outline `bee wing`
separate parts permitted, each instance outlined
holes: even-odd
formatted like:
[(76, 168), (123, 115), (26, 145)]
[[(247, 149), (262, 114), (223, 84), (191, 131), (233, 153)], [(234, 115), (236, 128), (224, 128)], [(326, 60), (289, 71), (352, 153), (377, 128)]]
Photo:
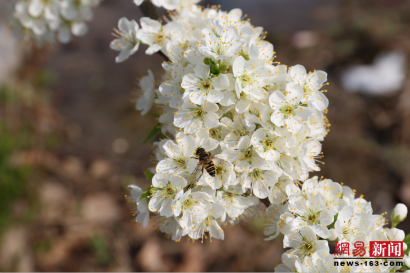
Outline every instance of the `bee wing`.
[(207, 172), (206, 171), (204, 167), (203, 163), (199, 162), (196, 168), (195, 177), (197, 178), (194, 180), (198, 181), (198, 180), (203, 174), (203, 172)]
[(232, 164), (231, 164), (227, 161), (223, 159), (213, 156), (212, 157), (212, 161), (214, 162), (215, 166), (216, 167), (221, 166), (219, 167), (226, 168), (231, 168), (232, 166)]

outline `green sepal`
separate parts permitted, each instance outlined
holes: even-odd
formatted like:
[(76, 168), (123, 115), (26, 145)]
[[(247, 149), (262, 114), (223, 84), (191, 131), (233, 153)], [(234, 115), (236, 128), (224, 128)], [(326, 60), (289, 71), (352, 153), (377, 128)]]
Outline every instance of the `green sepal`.
[(333, 223), (327, 226), (328, 229), (333, 228), (334, 228), (335, 223), (337, 220), (338, 215), (337, 213), (334, 217), (334, 219)]
[(219, 75), (220, 72), (218, 66), (214, 61), (210, 59), (210, 72), (215, 75)]
[(152, 182), (152, 179), (154, 175), (155, 174), (149, 171), (144, 171), (144, 174), (149, 181)]
[(144, 141), (141, 143), (146, 143), (150, 141), (156, 137), (161, 131), (161, 127), (162, 125), (161, 123), (157, 123), (154, 127), (148, 134)]
[(205, 58), (204, 60), (204, 64), (210, 65), (210, 58)]
[(147, 197), (151, 196), (151, 188), (148, 189), (142, 193), (141, 198), (140, 196), (140, 200), (144, 199), (145, 198), (149, 198)]
[(408, 255), (410, 251), (410, 234), (409, 234), (404, 238), (403, 242), (406, 243), (407, 247), (407, 249), (408, 250), (404, 251), (404, 255)]
[(148, 198), (154, 194), (159, 188), (151, 187), (150, 188), (143, 192), (140, 198), (140, 200), (145, 199), (143, 198)]
[(226, 70), (227, 66), (228, 65), (221, 65), (219, 68), (219, 73), (222, 73)]

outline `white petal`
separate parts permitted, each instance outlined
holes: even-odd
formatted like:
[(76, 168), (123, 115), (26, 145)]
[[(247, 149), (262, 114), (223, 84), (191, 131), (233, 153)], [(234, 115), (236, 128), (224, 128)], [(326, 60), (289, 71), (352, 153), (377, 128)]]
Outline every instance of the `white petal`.
[(235, 77), (242, 75), (245, 69), (245, 65), (246, 61), (242, 56), (240, 56), (236, 58), (233, 64), (233, 73)]

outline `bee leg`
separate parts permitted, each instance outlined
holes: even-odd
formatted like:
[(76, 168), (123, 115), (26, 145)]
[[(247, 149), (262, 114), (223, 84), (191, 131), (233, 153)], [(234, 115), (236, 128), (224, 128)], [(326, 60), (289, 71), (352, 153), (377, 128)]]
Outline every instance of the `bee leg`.
[(204, 166), (202, 166), (202, 172), (200, 176), (198, 177), (197, 181), (201, 178), (204, 172)]
[(198, 169), (198, 165), (197, 165), (193, 173), (192, 174), (196, 173)]

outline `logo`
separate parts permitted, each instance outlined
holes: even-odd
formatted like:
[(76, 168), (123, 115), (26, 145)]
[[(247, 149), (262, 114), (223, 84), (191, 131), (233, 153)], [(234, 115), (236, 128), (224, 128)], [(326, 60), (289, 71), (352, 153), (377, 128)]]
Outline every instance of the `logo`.
[(392, 257), (396, 258), (403, 257), (403, 242), (399, 241), (392, 241), (388, 242), (384, 241), (370, 241), (369, 245), (370, 251), (369, 256), (372, 257)]
[[(403, 258), (403, 241), (369, 241), (369, 255), (370, 259), (373, 258)], [(347, 255), (343, 258), (354, 258), (359, 259), (366, 255), (365, 245), (363, 241), (356, 241), (353, 245), (352, 251), (350, 250), (351, 244), (347, 242), (336, 242), (334, 255), (338, 256)], [(345, 257), (352, 255), (354, 257)]]

